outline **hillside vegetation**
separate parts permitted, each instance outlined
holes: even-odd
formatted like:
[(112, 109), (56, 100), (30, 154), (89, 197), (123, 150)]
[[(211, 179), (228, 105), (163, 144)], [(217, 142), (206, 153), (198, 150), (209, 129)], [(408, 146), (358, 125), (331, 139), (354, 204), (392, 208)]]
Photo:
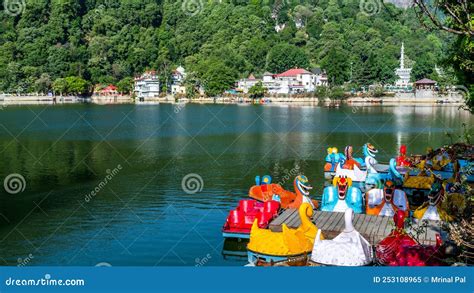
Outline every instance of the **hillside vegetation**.
[[(187, 82), (203, 84), (209, 94), (215, 94), (233, 86), (236, 80), (251, 73), (260, 74), (266, 71), (277, 73), (292, 67), (322, 67), (328, 74), (331, 83), (335, 85), (351, 82), (356, 86), (365, 86), (375, 83), (389, 83), (395, 81), (394, 70), (398, 66), (401, 43), (405, 42), (407, 66), (413, 66), (413, 79), (428, 77), (441, 80), (434, 70), (435, 66), (442, 67), (442, 59), (451, 44), (450, 36), (439, 31), (429, 32), (421, 27), (412, 10), (402, 10), (390, 4), (367, 0), (291, 0), (265, 1), (253, 0), (215, 1), (195, 0), (175, 1), (133, 0), (26, 0), (26, 6), (17, 14), (4, 7), (0, 14), (0, 92), (47, 92), (54, 86), (60, 89), (68, 77), (73, 81), (85, 80), (89, 87), (78, 87), (75, 91), (79, 94), (89, 90), (91, 85), (113, 83), (128, 84), (132, 77), (148, 69), (158, 70), (165, 85), (171, 71), (178, 65), (183, 65), (190, 74)], [(449, 77), (450, 68), (445, 66), (444, 70)]]

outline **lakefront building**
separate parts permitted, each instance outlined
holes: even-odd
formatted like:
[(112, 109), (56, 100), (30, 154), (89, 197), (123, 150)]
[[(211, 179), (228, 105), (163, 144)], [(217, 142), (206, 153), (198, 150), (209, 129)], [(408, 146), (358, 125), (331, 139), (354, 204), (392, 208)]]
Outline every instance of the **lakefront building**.
[(148, 71), (139, 76), (134, 79), (135, 84), (134, 85), (134, 91), (139, 102), (140, 101), (145, 101), (148, 99), (155, 98), (159, 97), (160, 93), (160, 84), (158, 74), (154, 71)]
[(180, 65), (177, 69), (172, 72), (172, 76), (171, 77), (172, 79), (171, 92), (173, 95), (180, 94), (186, 94), (186, 88), (184, 84), (184, 82), (186, 78), (186, 73), (185, 69), (181, 66)]
[(269, 72), (265, 72), (262, 79), (258, 79), (251, 75), (247, 78), (239, 80), (237, 84), (237, 90), (244, 93), (248, 93), (251, 87), (261, 81), (269, 94), (297, 94), (313, 92), (317, 86), (323, 86), (327, 85), (327, 75), (320, 69), (316, 69), (311, 72), (301, 68), (294, 68), (279, 74), (274, 74)]
[(412, 68), (405, 68), (404, 42), (403, 44), (402, 42), (401, 51), (400, 64), (400, 68), (396, 69), (396, 75), (398, 76), (398, 80), (396, 81), (395, 86), (401, 88), (406, 88), (410, 86), (411, 86), (410, 80), (411, 78), (411, 74)]
[(257, 83), (262, 81), (262, 79), (256, 79), (254, 75), (252, 74), (247, 78), (245, 78), (238, 81), (237, 85), (237, 89), (246, 94), (249, 92), (250, 88), (257, 84)]

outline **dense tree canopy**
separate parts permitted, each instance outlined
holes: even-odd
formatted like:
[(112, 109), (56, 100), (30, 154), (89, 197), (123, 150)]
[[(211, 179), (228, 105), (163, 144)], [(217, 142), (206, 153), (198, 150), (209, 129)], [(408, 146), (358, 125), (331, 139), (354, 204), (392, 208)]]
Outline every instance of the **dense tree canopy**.
[(416, 18), (413, 10), (401, 10), (389, 4), (375, 14), (369, 15), (359, 8), (359, 0), (296, 0), (194, 1), (196, 5), (187, 5), (191, 1), (159, 0), (39, 0), (27, 1), (25, 10), (16, 15), (0, 10), (0, 92), (25, 92), (68, 91), (72, 85), (84, 86), (81, 79), (91, 88), (95, 84), (119, 83), (123, 90), (131, 78), (147, 69), (159, 70), (164, 81), (169, 81), (169, 75), (174, 67), (181, 65), (193, 73), (193, 85), (200, 83), (209, 94), (217, 94), (234, 85), (235, 80), (253, 73), (260, 74), (265, 71), (280, 72), (293, 67), (322, 67), (328, 72), (331, 83), (337, 85), (349, 82), (360, 86), (376, 83), (390, 83), (395, 79), (394, 70), (398, 65), (401, 42), (405, 42), (406, 54), (414, 63), (416, 78), (431, 74), (435, 65), (442, 66), (441, 58), (451, 42), (449, 33), (439, 32), (426, 33)]

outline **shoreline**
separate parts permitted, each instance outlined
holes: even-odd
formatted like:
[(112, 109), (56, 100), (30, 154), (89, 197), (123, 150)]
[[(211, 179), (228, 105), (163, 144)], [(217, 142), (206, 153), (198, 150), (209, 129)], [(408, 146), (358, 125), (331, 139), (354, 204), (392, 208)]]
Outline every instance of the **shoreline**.
[(248, 105), (295, 105), (332, 107), (336, 108), (341, 105), (356, 106), (396, 106), (400, 105), (409, 106), (463, 106), (464, 100), (459, 98), (445, 97), (414, 98), (398, 97), (352, 97), (342, 100), (338, 100), (322, 99), (314, 97), (266, 97), (254, 101), (250, 98), (236, 97), (227, 97), (205, 98), (189, 99), (183, 98), (176, 100), (173, 96), (168, 96), (160, 98), (149, 99), (143, 102), (136, 102), (129, 96), (91, 97), (63, 96), (49, 97), (51, 96), (0, 96), (0, 109), (9, 106), (36, 105), (51, 105), (80, 104), (85, 103), (89, 104), (106, 105), (132, 104), (141, 105), (175, 104), (175, 105), (194, 104), (225, 104)]

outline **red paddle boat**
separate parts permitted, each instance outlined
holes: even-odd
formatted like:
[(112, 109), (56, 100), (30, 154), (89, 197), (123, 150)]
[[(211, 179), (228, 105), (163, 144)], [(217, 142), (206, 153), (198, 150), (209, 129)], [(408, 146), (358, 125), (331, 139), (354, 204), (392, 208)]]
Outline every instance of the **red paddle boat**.
[(257, 219), (259, 228), (266, 229), (271, 221), (277, 216), (280, 208), (280, 203), (272, 200), (264, 202), (263, 203), (255, 200), (241, 200), (237, 208), (231, 211), (228, 216), (223, 228), (223, 238), (238, 238), (249, 239), (253, 222)]
[(395, 226), (390, 235), (381, 241), (376, 248), (376, 255), (380, 264), (390, 266), (439, 266), (444, 265), (440, 260), (440, 249), (442, 242), (441, 238), (439, 234), (436, 235), (436, 246), (424, 246), (420, 244), (405, 231), (404, 224), (406, 216), (404, 211), (398, 210), (394, 216)]

